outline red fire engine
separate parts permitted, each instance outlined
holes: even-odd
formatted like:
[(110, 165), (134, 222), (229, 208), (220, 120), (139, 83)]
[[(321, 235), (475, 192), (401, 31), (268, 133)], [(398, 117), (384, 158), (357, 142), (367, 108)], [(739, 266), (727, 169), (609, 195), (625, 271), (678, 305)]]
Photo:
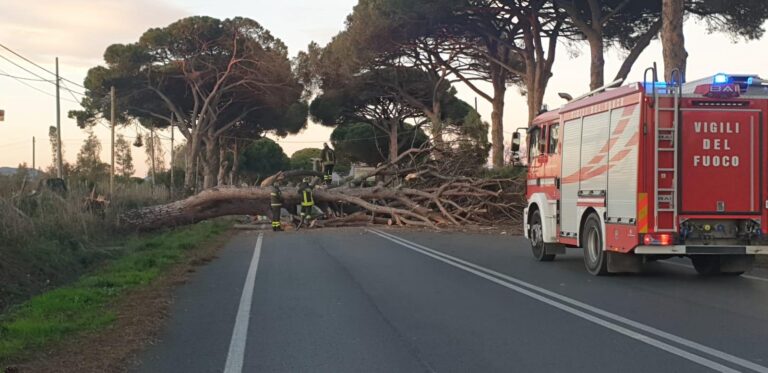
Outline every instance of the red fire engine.
[[(768, 253), (768, 178), (763, 162), (768, 159), (768, 135), (762, 120), (768, 112), (768, 85), (754, 75), (718, 75), (684, 84), (658, 82), (655, 67), (645, 71), (646, 81), (610, 89), (601, 89), (570, 101), (560, 109), (543, 113), (535, 119), (528, 129), (527, 207), (524, 213), (524, 233), (531, 242), (534, 257), (540, 261), (551, 261), (568, 247), (583, 247), (585, 267), (594, 275), (618, 272), (638, 272), (644, 262), (676, 256), (689, 256), (699, 274), (740, 274), (751, 268), (755, 255)], [(519, 137), (516, 133), (514, 147), (519, 149)]]

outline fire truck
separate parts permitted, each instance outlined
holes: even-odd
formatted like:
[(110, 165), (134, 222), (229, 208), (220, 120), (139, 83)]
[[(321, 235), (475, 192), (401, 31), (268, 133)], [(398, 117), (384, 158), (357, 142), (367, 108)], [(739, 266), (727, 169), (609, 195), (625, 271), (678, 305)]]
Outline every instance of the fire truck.
[[(768, 84), (755, 75), (733, 75), (723, 74), (685, 83), (658, 81), (655, 65), (645, 71), (643, 82), (608, 88), (602, 88), (570, 101), (559, 109), (541, 113), (527, 129), (527, 207), (524, 212), (524, 234), (531, 242), (533, 256), (540, 261), (550, 261), (570, 248), (583, 248), (585, 268), (593, 275), (640, 271), (645, 262), (679, 256), (690, 258), (696, 271), (703, 275), (727, 274), (739, 275), (750, 269), (757, 255), (768, 253), (768, 175), (765, 171), (768, 137), (762, 121), (768, 112)], [(512, 150), (519, 151), (521, 135), (515, 133)]]

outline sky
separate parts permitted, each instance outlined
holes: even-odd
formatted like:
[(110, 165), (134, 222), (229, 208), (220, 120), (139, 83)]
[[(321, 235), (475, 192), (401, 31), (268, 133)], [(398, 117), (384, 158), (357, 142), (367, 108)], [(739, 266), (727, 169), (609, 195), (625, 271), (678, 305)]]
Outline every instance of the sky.
[[(88, 69), (103, 63), (102, 54), (110, 44), (135, 42), (147, 28), (165, 26), (180, 18), (195, 15), (206, 15), (219, 18), (242, 16), (256, 20), (285, 42), (292, 57), (314, 40), (323, 46), (344, 27), (344, 22), (357, 0), (283, 0), (278, 2), (261, 0), (130, 0), (47, 0), (23, 1), (0, 0), (0, 43), (49, 70), (54, 71), (54, 60), (58, 56), (61, 76), (75, 83), (82, 83)], [(24, 81), (27, 85), (11, 78), (0, 75), (0, 109), (5, 109), (5, 121), (0, 122), (0, 166), (14, 167), (23, 162), (32, 164), (32, 137), (36, 138), (36, 166), (44, 168), (52, 163), (52, 152), (47, 129), (56, 122), (55, 89), (52, 84), (40, 81)], [(751, 73), (768, 77), (765, 61), (768, 57), (768, 38), (758, 41), (734, 40), (724, 34), (708, 34), (704, 25), (690, 19), (685, 25), (686, 47), (689, 54), (687, 77), (692, 80), (719, 72), (734, 73)], [(545, 100), (551, 109), (564, 103), (556, 93), (567, 92), (576, 96), (589, 90), (589, 52), (586, 45), (560, 46)], [(84, 88), (67, 82), (61, 93), (61, 122), (65, 159), (73, 164), (86, 133), (67, 117), (68, 111), (76, 109)], [(328, 139), (331, 129), (311, 123), (302, 133), (277, 140), (288, 155), (302, 148), (319, 147)], [(515, 128), (526, 125), (527, 111), (524, 99), (515, 86), (507, 91), (504, 119), (505, 137), (508, 143)], [(54, 76), (27, 63), (0, 48), (0, 73), (39, 79), (9, 62), (6, 58), (49, 80)], [(662, 63), (661, 45), (654, 40), (640, 57), (629, 76), (629, 81), (641, 81), (643, 70), (654, 62)], [(606, 82), (611, 80), (622, 60), (621, 51), (609, 50), (606, 56)], [(109, 159), (109, 130), (106, 121), (94, 129), (103, 146), (101, 157), (107, 163)], [(143, 148), (132, 148), (138, 176), (147, 173)], [(491, 104), (478, 97), (478, 109), (485, 121), (490, 121)], [(457, 84), (459, 97), (473, 104), (476, 96), (469, 88)], [(130, 140), (136, 136), (136, 127), (117, 129)], [(160, 133), (168, 154), (170, 150), (170, 132)], [(489, 85), (480, 85), (482, 90), (490, 90)]]

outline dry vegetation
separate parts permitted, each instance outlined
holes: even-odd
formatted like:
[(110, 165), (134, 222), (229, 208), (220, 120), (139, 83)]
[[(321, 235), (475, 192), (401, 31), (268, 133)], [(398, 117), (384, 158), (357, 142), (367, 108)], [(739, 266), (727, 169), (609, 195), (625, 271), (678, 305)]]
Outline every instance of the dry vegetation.
[(104, 211), (89, 209), (83, 201), (93, 192), (83, 186), (71, 186), (67, 194), (62, 196), (40, 188), (40, 192), (30, 196), (38, 187), (37, 182), (24, 181), (22, 176), (0, 177), (0, 311), (34, 294), (75, 279), (87, 269), (103, 258), (114, 256), (119, 247), (115, 247), (115, 240), (129, 232), (118, 224), (118, 215), (124, 211), (144, 206), (167, 202), (169, 198), (166, 191), (153, 189), (144, 185), (132, 185), (119, 188), (108, 209)]

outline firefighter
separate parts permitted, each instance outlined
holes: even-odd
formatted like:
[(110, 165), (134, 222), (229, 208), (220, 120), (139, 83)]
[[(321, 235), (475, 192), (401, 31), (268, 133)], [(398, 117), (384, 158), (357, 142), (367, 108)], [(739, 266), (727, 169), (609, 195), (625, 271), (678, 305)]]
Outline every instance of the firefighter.
[(301, 223), (303, 223), (308, 217), (311, 218), (312, 209), (314, 208), (313, 190), (314, 185), (309, 183), (309, 178), (304, 178), (299, 186), (298, 192), (301, 198)]
[(282, 231), (281, 220), (281, 212), (283, 200), (279, 186), (277, 183), (274, 183), (270, 195), (271, 208), (272, 218), (272, 225), (273, 231)]
[(323, 175), (324, 181), (326, 185), (330, 185), (332, 180), (332, 175), (336, 160), (335, 151), (329, 147), (327, 143), (324, 143), (324, 146), (321, 152), (322, 168)]

